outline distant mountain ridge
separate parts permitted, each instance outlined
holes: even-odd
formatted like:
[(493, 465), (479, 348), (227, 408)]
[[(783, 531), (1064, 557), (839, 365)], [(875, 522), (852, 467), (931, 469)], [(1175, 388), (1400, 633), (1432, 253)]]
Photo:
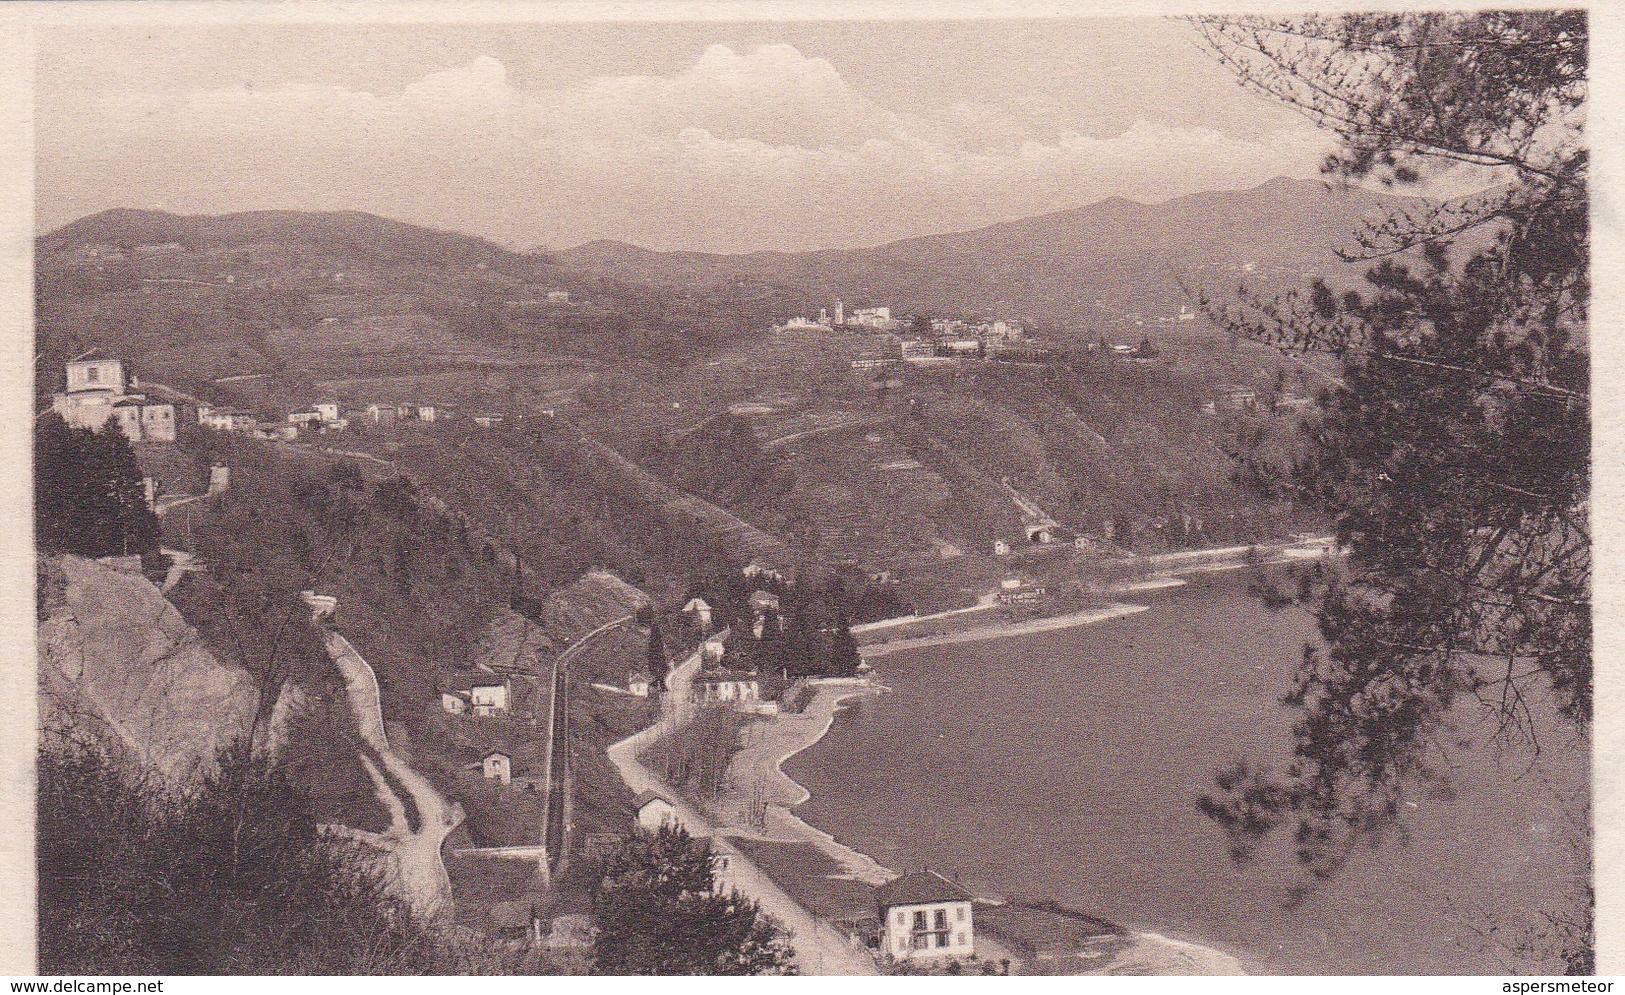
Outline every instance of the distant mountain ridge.
[(849, 305), (881, 304), (938, 314), (965, 313), (1026, 318), (1081, 331), (1098, 324), (1123, 324), (1176, 312), (1186, 296), (1181, 284), (1228, 290), (1244, 278), (1255, 284), (1299, 284), (1313, 274), (1339, 281), (1356, 277), (1366, 267), (1342, 262), (1333, 250), (1350, 246), (1361, 223), (1423, 201), (1359, 189), (1333, 189), (1323, 182), (1277, 178), (1248, 190), (1198, 193), (1151, 205), (1115, 197), (1079, 208), (964, 231), (912, 238), (872, 248), (791, 253), (757, 252), (739, 255), (656, 251), (602, 239), (554, 255), (568, 269), (638, 285), (696, 290), (748, 280), (803, 295), (809, 307), (839, 298)]

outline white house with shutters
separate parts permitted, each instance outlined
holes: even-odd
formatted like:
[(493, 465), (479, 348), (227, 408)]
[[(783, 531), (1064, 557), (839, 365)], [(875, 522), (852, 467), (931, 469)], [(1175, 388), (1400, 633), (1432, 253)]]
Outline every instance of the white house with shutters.
[(881, 927), (881, 953), (896, 961), (936, 958), (967, 958), (974, 953), (974, 897), (959, 884), (933, 871), (925, 870), (904, 875), (876, 888), (876, 896)]

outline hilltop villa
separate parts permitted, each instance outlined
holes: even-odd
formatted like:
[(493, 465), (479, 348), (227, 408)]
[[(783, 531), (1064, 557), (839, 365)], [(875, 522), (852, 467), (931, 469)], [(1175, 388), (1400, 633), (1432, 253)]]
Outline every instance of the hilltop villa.
[(126, 437), (133, 442), (174, 442), (176, 438), (176, 418), (174, 404), (149, 400), (142, 394), (127, 394), (123, 362), (115, 359), (82, 359), (66, 363), (65, 391), (53, 395), (52, 409), (71, 426), (99, 431), (111, 419), (115, 419)]

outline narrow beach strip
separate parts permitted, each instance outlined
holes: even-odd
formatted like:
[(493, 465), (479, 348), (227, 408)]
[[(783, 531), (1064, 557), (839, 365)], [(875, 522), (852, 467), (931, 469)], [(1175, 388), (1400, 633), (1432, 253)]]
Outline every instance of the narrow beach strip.
[[(869, 855), (838, 842), (830, 833), (814, 828), (789, 810), (811, 799), (810, 791), (783, 772), (782, 763), (822, 740), (829, 731), (839, 710), (852, 698), (880, 694), (890, 690), (863, 679), (839, 678), (816, 681), (817, 691), (799, 715), (782, 713), (750, 727), (750, 741), (734, 755), (730, 768), (732, 787), (716, 804), (731, 835), (773, 843), (805, 843), (814, 846), (844, 868), (855, 879), (876, 886), (896, 877), (898, 872), (879, 863)], [(759, 790), (767, 808), (763, 827), (751, 827), (748, 810), (753, 799), (746, 794), (746, 785)]]
[[(872, 975), (878, 973), (872, 955), (850, 943), (829, 924), (817, 919), (744, 854), (727, 841), (735, 827), (719, 825), (688, 802), (681, 794), (639, 761), (639, 756), (668, 728), (665, 720), (607, 747), (609, 759), (633, 794), (649, 791), (660, 793), (672, 803), (681, 824), (691, 835), (711, 838), (714, 851), (728, 858), (718, 874), (718, 884), (755, 900), (789, 931), (798, 970), (805, 975)], [(690, 683), (700, 664), (698, 651), (674, 670), (664, 710), (679, 725), (691, 715), (686, 699)]]
[(873, 658), (904, 650), (1033, 634), (1092, 624), (1147, 611), (1150, 606), (1116, 603), (1107, 607), (1055, 616), (1033, 619), (1023, 622), (986, 625), (955, 632), (874, 643), (860, 644), (860, 653), (866, 658)]

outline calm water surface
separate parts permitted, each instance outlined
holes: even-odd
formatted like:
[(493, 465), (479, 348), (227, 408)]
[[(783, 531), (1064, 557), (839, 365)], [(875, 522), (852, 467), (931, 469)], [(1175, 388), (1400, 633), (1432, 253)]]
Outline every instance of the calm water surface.
[(841, 714), (826, 739), (784, 766), (814, 796), (797, 814), (893, 868), (943, 868), (995, 893), (1064, 902), (1139, 928), (1184, 936), (1230, 950), (1251, 970), (1299, 973), (1501, 973), (1507, 969), (1476, 935), (1487, 912), (1540, 907), (1558, 877), (1578, 870), (1563, 846), (1561, 798), (1585, 780), (1582, 751), (1550, 741), (1532, 770), (1526, 753), (1459, 752), (1451, 799), (1417, 796), (1409, 815), (1410, 839), (1357, 855), (1340, 876), (1288, 907), (1293, 888), (1307, 881), (1284, 847), (1272, 847), (1244, 869), (1233, 866), (1220, 833), (1195, 807), (1216, 769), (1241, 756), (1283, 762), (1292, 714), (1277, 703), (1314, 627), (1302, 613), (1265, 613), (1232, 573), (1196, 579), (1188, 586), (1146, 597), (1148, 612), (1083, 628), (894, 654), (879, 661), (892, 694), (859, 702)]

